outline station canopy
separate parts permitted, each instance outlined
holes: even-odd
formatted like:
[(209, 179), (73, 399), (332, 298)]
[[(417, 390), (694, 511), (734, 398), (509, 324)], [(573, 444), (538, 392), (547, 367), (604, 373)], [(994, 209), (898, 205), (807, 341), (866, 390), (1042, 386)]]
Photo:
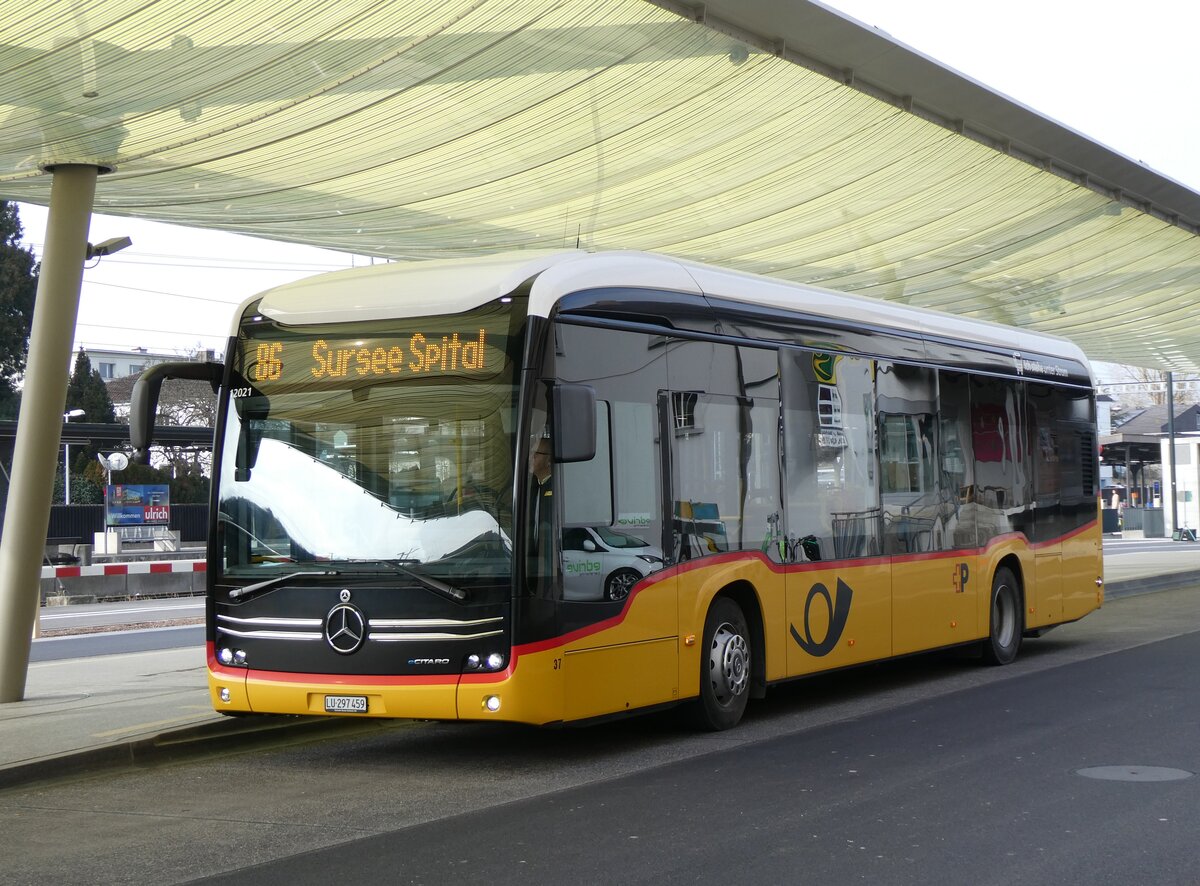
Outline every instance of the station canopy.
[(236, 232), (404, 260), (562, 247), (650, 250), (1063, 335), (1078, 342), (1093, 359), (1177, 370), (1200, 370), (1200, 328), (1194, 305), (1200, 282), (1200, 195), (824, 6), (798, 0), (715, 0), (700, 6), (631, 0), (50, 0), (6, 6), (0, 34), (0, 198), (48, 205), (53, 166), (77, 162), (101, 166), (94, 211)]

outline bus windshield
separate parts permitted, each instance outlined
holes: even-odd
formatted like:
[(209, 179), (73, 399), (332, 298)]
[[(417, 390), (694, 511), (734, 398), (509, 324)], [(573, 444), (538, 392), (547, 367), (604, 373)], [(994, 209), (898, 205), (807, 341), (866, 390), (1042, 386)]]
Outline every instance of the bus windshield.
[(392, 572), (411, 577), (496, 579), (510, 574), (515, 407), (513, 348), (519, 347), (520, 335), (512, 331), (513, 305), (497, 303), (463, 314), (409, 320), (308, 327), (283, 327), (249, 311), (236, 342), (219, 470), (218, 521), (226, 576), (256, 578), (318, 568), (343, 572)]

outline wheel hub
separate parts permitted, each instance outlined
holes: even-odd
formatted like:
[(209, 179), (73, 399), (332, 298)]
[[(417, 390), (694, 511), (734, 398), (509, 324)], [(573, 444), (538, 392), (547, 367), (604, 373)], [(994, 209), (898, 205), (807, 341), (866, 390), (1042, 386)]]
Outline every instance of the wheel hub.
[(710, 654), (710, 673), (713, 689), (718, 700), (724, 703), (743, 694), (747, 690), (749, 679), (749, 647), (744, 637), (737, 633), (730, 624), (726, 623), (716, 629)]

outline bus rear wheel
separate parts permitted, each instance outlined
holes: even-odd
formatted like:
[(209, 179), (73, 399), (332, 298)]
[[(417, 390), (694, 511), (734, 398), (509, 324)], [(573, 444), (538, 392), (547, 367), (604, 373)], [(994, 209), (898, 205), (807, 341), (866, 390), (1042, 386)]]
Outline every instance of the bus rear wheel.
[(730, 598), (722, 597), (713, 601), (706, 618), (702, 651), (700, 682), (700, 697), (695, 707), (698, 723), (702, 728), (717, 731), (731, 728), (739, 722), (745, 710), (750, 693), (751, 673), (751, 648), (747, 623), (741, 608)]
[(1023, 628), (1021, 591), (1011, 570), (1006, 567), (1002, 567), (997, 570), (993, 579), (991, 594), (989, 638), (982, 643), (983, 656), (986, 663), (993, 665), (1006, 665), (1015, 660), (1021, 644)]

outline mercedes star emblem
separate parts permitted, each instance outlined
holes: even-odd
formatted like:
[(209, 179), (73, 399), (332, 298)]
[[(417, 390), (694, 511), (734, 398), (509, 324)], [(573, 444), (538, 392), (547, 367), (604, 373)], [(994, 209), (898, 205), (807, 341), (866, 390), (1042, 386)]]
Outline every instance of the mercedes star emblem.
[(326, 618), (325, 627), (325, 634), (328, 644), (339, 654), (348, 655), (357, 651), (362, 645), (366, 636), (366, 620), (362, 612), (355, 606), (343, 603), (330, 610)]

